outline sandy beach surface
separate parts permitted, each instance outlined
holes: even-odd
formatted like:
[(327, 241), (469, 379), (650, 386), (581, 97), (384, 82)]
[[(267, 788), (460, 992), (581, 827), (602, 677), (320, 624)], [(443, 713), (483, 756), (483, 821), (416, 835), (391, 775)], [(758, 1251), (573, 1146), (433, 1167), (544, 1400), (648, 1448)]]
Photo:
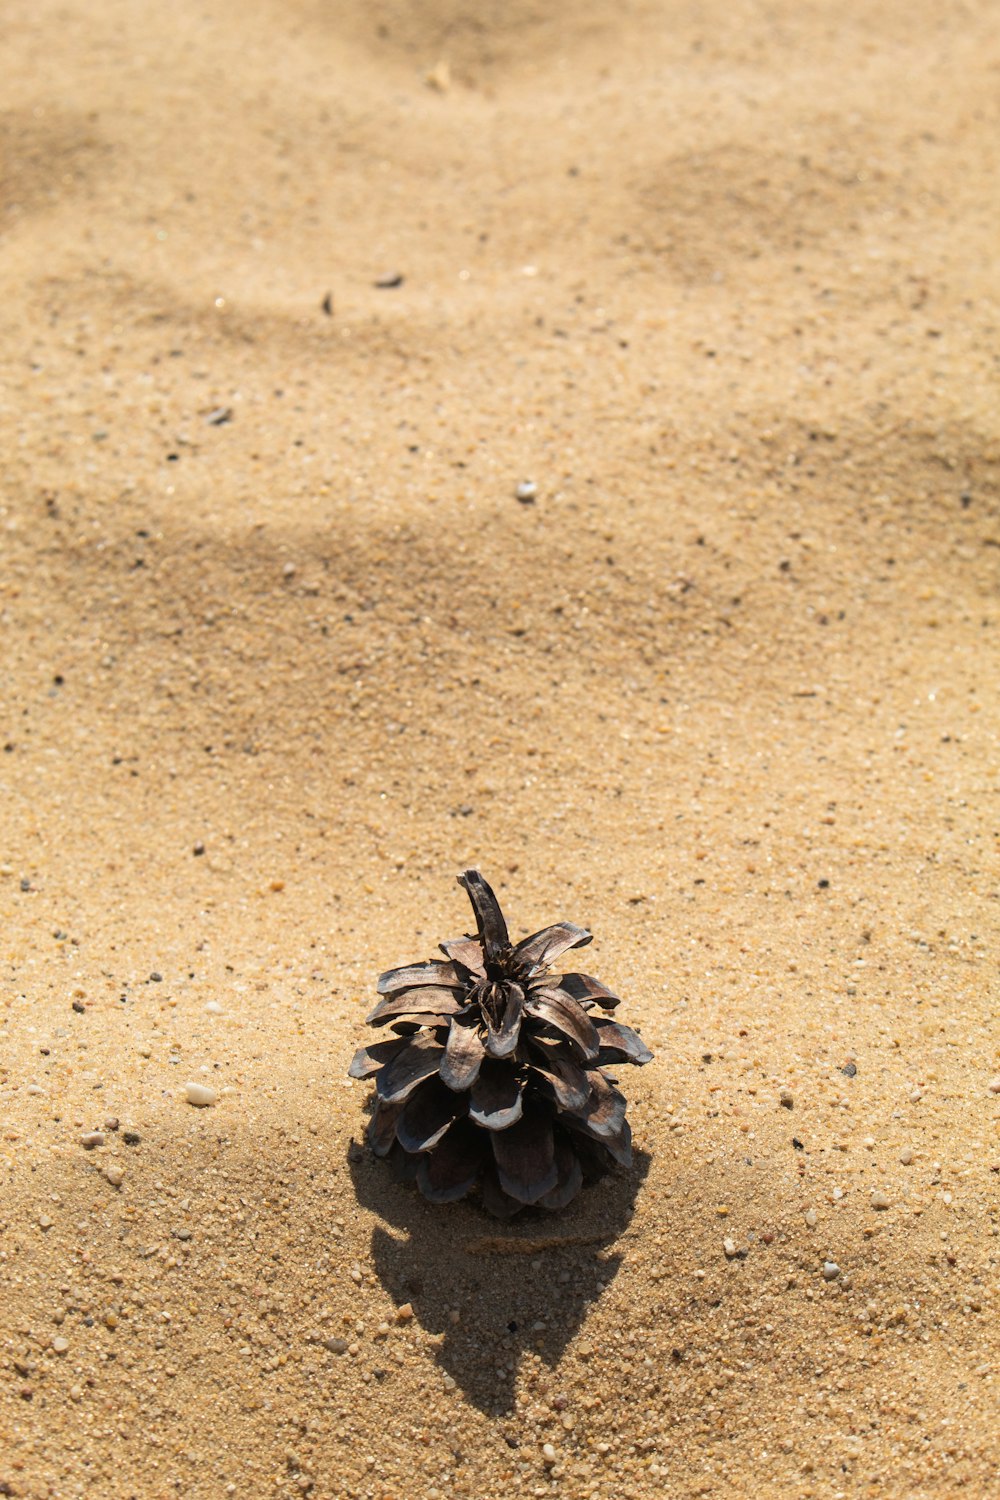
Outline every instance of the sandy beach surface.
[[(1000, 1453), (1000, 1032), (997, 1025), (1000, 480), (1000, 11), (991, 3), (533, 0), (10, 1), (4, 8), (0, 110), (0, 1495), (27, 1497), (295, 1497), (354, 1500), (995, 1494)], [(517, 935), (564, 917), (595, 930), (586, 966), (617, 990), (656, 1061), (627, 1071), (636, 1164), (567, 1210), (498, 1224), (472, 1204), (434, 1210), (361, 1150), (369, 1088), (345, 1077), (380, 972), (468, 929), (457, 872), (474, 863), (495, 883)], [(187, 1102), (190, 1082), (216, 1090), (207, 1109)]]

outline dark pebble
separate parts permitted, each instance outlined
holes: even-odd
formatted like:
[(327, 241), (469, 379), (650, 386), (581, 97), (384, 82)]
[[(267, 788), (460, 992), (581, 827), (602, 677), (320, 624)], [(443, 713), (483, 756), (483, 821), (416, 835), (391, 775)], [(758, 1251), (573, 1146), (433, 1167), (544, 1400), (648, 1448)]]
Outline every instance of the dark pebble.
[(817, 883), (819, 889), (825, 889), (829, 888), (830, 883), (829, 879), (825, 878), (821, 878)]
[(854, 1077), (857, 1073), (857, 1065), (853, 1062), (849, 1062), (843, 1066), (840, 1071), (847, 1077)]
[(72, 1010), (77, 1013), (81, 1014), (85, 1012), (85, 1007), (81, 1000), (74, 1000), (72, 1003)]
[(23, 877), (20, 881), (20, 890), (23, 892), (29, 892), (31, 889), (31, 882), (29, 877)]
[(193, 847), (193, 854), (197, 857), (204, 855), (205, 851), (205, 844), (201, 841), (197, 841)]
[(792, 1144), (794, 1149), (800, 1151), (804, 1150), (804, 1146), (802, 1142), (797, 1138), (792, 1138)]
[(401, 286), (404, 282), (404, 275), (398, 272), (381, 275), (375, 279), (374, 286), (378, 289), (393, 289)]
[(125, 1144), (131, 1146), (139, 1145), (141, 1138), (139, 1133), (132, 1131), (124, 1131), (122, 1137)]
[(150, 972), (149, 978), (151, 982), (160, 983), (163, 977), (162, 974), (157, 971)]

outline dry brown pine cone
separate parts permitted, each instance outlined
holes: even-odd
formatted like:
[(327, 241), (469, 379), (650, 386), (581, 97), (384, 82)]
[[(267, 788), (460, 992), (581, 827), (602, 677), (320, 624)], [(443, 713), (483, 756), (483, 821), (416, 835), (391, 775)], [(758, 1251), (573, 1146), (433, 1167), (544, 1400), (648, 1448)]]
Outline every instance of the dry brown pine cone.
[(636, 1032), (610, 1019), (587, 1014), (596, 1006), (610, 1012), (620, 1001), (598, 981), (585, 974), (550, 975), (549, 966), (567, 951), (591, 942), (591, 932), (567, 922), (554, 924), (512, 946), (498, 900), (477, 869), (458, 876), (475, 910), (479, 935), (441, 943), (446, 958), (387, 971), (378, 980), (379, 1003), (367, 1018), (369, 1025), (390, 1027), (390, 1038), (358, 1051), (349, 1070), (353, 1078), (374, 1077), (377, 1098), (367, 1137), (376, 1155), (390, 1156), (402, 1176), (415, 1180), (426, 1199), (438, 1203), (457, 1201), (479, 1185), (484, 1206), (496, 1216), (509, 1217), (528, 1204), (559, 1210), (572, 1200), (585, 1180), (601, 1175), (614, 1161), (628, 1167), (631, 1161), (631, 1132), (625, 1116), (626, 1101), (603, 1068), (620, 1063), (646, 1064), (653, 1057)]

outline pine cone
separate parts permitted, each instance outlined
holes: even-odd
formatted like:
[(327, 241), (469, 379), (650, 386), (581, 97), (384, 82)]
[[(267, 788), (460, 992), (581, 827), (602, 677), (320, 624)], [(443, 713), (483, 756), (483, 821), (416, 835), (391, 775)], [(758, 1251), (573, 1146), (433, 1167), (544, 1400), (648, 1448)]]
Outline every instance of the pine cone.
[(446, 958), (383, 972), (377, 986), (381, 999), (367, 1019), (369, 1025), (390, 1027), (391, 1037), (358, 1051), (348, 1072), (356, 1079), (374, 1077), (377, 1098), (367, 1136), (377, 1156), (390, 1156), (401, 1175), (416, 1182), (425, 1197), (436, 1204), (461, 1200), (478, 1185), (484, 1206), (497, 1217), (510, 1217), (529, 1204), (557, 1210), (573, 1200), (584, 1180), (601, 1176), (613, 1163), (631, 1164), (631, 1132), (625, 1116), (626, 1101), (604, 1069), (609, 1064), (649, 1062), (652, 1055), (635, 1031), (608, 1018), (588, 1015), (595, 1006), (609, 1012), (620, 1002), (603, 984), (584, 973), (550, 975), (547, 968), (568, 950), (591, 942), (591, 932), (563, 921), (512, 945), (495, 892), (476, 869), (458, 876), (474, 907), (479, 935), (441, 943)]

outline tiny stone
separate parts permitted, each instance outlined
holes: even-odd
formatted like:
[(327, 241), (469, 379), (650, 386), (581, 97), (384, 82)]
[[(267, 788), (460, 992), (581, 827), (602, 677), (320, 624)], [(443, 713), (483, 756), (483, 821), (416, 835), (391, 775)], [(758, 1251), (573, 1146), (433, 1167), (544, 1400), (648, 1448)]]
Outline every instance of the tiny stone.
[(542, 1454), (544, 1462), (548, 1465), (554, 1464), (557, 1460), (557, 1451), (551, 1443), (544, 1443), (542, 1447)]
[(827, 1261), (823, 1263), (822, 1274), (825, 1280), (830, 1281), (836, 1280), (841, 1274), (839, 1265), (831, 1261)]
[(781, 1106), (790, 1110), (794, 1107), (794, 1098), (791, 1092), (788, 1088), (782, 1088), (779, 1093), (779, 1102)]
[(812, 1228), (816, 1226), (817, 1220), (817, 1215), (815, 1210), (811, 1208), (804, 1213), (805, 1221), (808, 1227)]
[(1000, 1077), (996, 1077), (988, 1085), (989, 1092), (995, 1094), (1000, 1094)]
[(870, 1136), (866, 1136), (863, 1141), (863, 1144), (868, 1151), (874, 1150), (876, 1143), (875, 1139)]
[(194, 844), (192, 852), (194, 856), (199, 857), (204, 855), (205, 851), (205, 846), (204, 842), (199, 840)]
[(900, 1162), (904, 1165), (911, 1165), (914, 1159), (914, 1153), (911, 1147), (907, 1146), (902, 1149), (900, 1153)]
[(132, 1131), (125, 1131), (123, 1134), (123, 1140), (126, 1145), (133, 1146), (137, 1145), (141, 1142), (141, 1137), (139, 1133)]
[(120, 1121), (117, 1117), (111, 1116), (104, 1121), (104, 1128), (109, 1131), (116, 1132), (119, 1128)]
[(348, 1351), (348, 1341), (342, 1338), (330, 1337), (322, 1340), (323, 1346), (331, 1352), (341, 1356)]
[(51, 1342), (51, 1346), (54, 1352), (61, 1355), (66, 1353), (70, 1347), (68, 1339), (63, 1336), (55, 1336)]
[(735, 1257), (737, 1253), (737, 1247), (735, 1241), (730, 1237), (726, 1237), (723, 1242), (723, 1248), (727, 1259), (731, 1259)]
[(397, 1321), (401, 1323), (405, 1323), (411, 1320), (414, 1314), (412, 1304), (408, 1302), (403, 1304), (397, 1309), (396, 1316)]
[(107, 1180), (113, 1187), (117, 1188), (121, 1186), (124, 1176), (123, 1168), (112, 1165), (107, 1168), (104, 1174)]
[(222, 1004), (215, 1000), (209, 1000), (204, 1007), (204, 1011), (210, 1014), (221, 1014), (223, 1010)]
[(526, 480), (519, 483), (515, 491), (516, 497), (522, 504), (529, 504), (533, 503), (537, 495), (537, 486), (535, 482), (531, 480)]
[(890, 1208), (889, 1199), (886, 1193), (881, 1190), (873, 1190), (871, 1197), (871, 1205), (874, 1210), (884, 1210)]
[(113, 1330), (118, 1326), (118, 1315), (112, 1311), (105, 1312), (103, 1322), (108, 1329)]
[(208, 1107), (216, 1104), (218, 1096), (216, 1090), (206, 1085), (192, 1081), (184, 1083), (186, 1101), (197, 1107)]
[(105, 1137), (103, 1132), (95, 1130), (84, 1134), (80, 1137), (80, 1144), (87, 1150), (92, 1150), (105, 1144)]
[(54, 1221), (47, 1215), (41, 1215), (38, 1220), (39, 1227), (43, 1230), (47, 1230), (52, 1227)]
[(182, 1241), (189, 1241), (192, 1237), (192, 1232), (189, 1228), (181, 1227), (174, 1230), (173, 1233), (175, 1237)]

